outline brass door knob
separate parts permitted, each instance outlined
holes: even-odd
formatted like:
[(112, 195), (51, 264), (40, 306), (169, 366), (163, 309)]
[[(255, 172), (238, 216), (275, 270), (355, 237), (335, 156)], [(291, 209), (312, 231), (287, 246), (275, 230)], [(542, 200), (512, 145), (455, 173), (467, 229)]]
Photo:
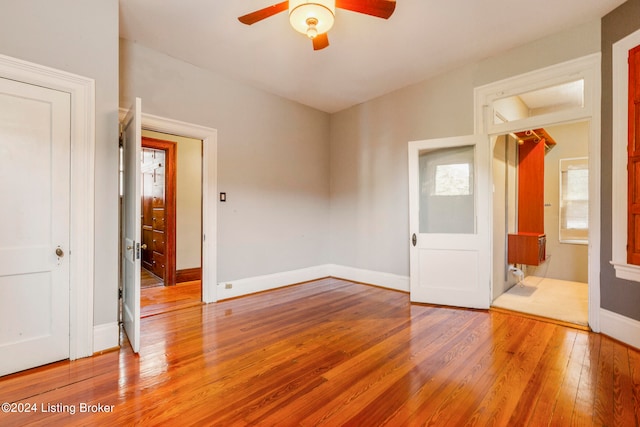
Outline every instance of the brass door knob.
[(147, 244), (142, 244), (141, 247), (141, 249), (146, 250), (147, 248)]
[(58, 257), (63, 257), (64, 255), (64, 251), (59, 247), (57, 248), (56, 248), (55, 252)]

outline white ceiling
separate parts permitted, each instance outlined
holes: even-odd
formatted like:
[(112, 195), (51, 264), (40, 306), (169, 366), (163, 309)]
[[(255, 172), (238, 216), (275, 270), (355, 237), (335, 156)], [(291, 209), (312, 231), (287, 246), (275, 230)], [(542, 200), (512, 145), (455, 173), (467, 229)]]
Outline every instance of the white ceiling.
[(330, 47), (313, 52), (311, 41), (290, 27), (286, 11), (250, 26), (239, 23), (237, 17), (279, 2), (274, 0), (120, 0), (120, 36), (200, 67), (249, 84), (272, 93), (330, 113), (341, 110), (470, 62), (479, 60), (556, 32), (602, 17), (626, 0), (398, 0), (395, 12), (388, 21), (337, 8), (335, 26), (328, 32)]

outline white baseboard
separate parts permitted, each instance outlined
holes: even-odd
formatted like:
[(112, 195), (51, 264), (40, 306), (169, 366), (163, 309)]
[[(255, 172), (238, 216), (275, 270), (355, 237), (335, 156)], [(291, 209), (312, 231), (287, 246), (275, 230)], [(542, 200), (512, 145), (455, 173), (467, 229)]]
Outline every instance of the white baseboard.
[[(332, 264), (328, 264), (307, 268), (260, 276), (222, 282), (217, 284), (217, 301), (251, 294), (318, 279), (330, 276), (347, 280), (374, 285), (400, 291), (409, 292), (409, 277), (386, 273)], [(232, 288), (227, 288), (228, 284)]]
[(119, 326), (117, 322), (104, 324), (94, 326), (93, 351), (94, 353), (119, 347)]
[(626, 344), (634, 347), (640, 349), (640, 321), (635, 320), (610, 311), (604, 309), (600, 309), (600, 332)]
[(395, 290), (406, 292), (410, 290), (409, 285), (410, 281), (408, 276), (402, 276), (389, 273), (374, 271), (339, 265), (331, 264), (329, 266), (330, 276), (357, 282), (374, 285)]
[[(264, 291), (303, 282), (317, 279), (329, 276), (329, 271), (326, 265), (322, 265), (313, 267), (254, 277), (227, 281), (218, 283), (217, 296), (218, 301)], [(230, 290), (226, 287), (231, 284)]]

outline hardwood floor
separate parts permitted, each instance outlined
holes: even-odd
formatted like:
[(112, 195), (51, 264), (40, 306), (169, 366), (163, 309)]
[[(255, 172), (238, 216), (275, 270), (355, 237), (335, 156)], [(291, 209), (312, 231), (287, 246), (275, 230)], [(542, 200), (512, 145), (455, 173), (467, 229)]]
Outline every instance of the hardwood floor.
[(166, 312), (200, 305), (202, 304), (201, 291), (201, 280), (179, 283), (174, 286), (159, 286), (141, 289), (141, 316), (142, 318)]
[(162, 279), (150, 272), (144, 268), (141, 268), (141, 289), (151, 288), (153, 287), (164, 286)]
[[(581, 425), (637, 426), (640, 419), (640, 352), (605, 336), (509, 314), (410, 304), (407, 294), (334, 279), (322, 280), (213, 304), (192, 307), (142, 319), (141, 354), (133, 355), (128, 347), (82, 360), (58, 363), (0, 378), (0, 401), (36, 405), (37, 413), (0, 413), (0, 425), (204, 425), (227, 426), (262, 425), (293, 426), (327, 425), (376, 426), (430, 425), (435, 426), (492, 425), (497, 426)], [(81, 404), (104, 405), (110, 413), (80, 413)], [(62, 412), (44, 412), (41, 408), (59, 404)]]

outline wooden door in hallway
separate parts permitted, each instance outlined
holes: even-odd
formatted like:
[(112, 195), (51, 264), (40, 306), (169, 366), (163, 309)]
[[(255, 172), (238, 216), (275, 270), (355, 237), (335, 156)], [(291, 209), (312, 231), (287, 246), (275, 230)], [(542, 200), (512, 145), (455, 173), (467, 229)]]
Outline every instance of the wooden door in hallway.
[(163, 280), (165, 286), (171, 286), (176, 284), (176, 183), (175, 163), (176, 155), (176, 143), (142, 136), (142, 157), (141, 161), (142, 183), (141, 201), (142, 205), (142, 267)]
[(164, 151), (144, 147), (144, 140), (143, 138), (142, 161), (142, 243), (142, 267), (164, 281), (166, 263), (164, 230), (165, 210), (165, 184), (164, 179), (165, 173), (165, 155)]
[(0, 79), (0, 196), (3, 200), (0, 209), (0, 376), (67, 358), (70, 353), (69, 339), (70, 233), (70, 149), (71, 99), (68, 93), (6, 79)]

